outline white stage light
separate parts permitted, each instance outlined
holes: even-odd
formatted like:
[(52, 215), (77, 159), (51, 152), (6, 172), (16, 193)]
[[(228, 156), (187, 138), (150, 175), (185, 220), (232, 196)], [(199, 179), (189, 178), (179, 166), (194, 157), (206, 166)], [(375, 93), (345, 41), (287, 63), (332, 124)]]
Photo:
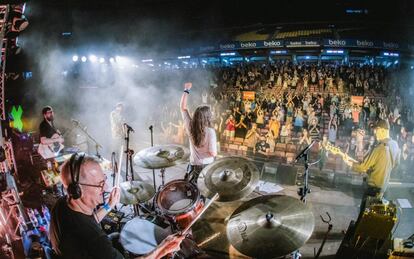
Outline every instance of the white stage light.
[(102, 56), (99, 60), (100, 63), (104, 63), (105, 61), (105, 60)]
[(115, 62), (115, 59), (112, 57), (111, 56), (109, 60), (111, 64), (112, 63)]
[(76, 62), (78, 61), (79, 57), (76, 55), (75, 54), (72, 58), (73, 61)]
[(90, 55), (89, 57), (89, 61), (93, 63), (95, 63), (97, 61), (97, 57), (94, 55)]
[(86, 62), (87, 60), (88, 59), (84, 56), (82, 56), (81, 60), (82, 62)]

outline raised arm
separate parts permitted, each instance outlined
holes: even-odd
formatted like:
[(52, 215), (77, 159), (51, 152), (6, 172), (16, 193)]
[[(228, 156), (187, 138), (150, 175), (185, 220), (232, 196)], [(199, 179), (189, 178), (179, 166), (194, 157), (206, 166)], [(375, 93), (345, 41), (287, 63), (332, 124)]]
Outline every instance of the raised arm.
[(180, 107), (181, 111), (183, 111), (187, 110), (187, 100), (189, 93), (190, 90), (192, 86), (192, 83), (185, 83), (184, 87), (184, 91), (182, 95), (180, 103)]

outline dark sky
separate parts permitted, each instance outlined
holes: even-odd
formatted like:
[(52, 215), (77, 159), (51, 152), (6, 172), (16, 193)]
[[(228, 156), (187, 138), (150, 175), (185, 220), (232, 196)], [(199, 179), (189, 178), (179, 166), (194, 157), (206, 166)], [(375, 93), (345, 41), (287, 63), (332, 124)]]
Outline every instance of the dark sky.
[[(384, 1), (329, 0), (323, 1), (313, 1), (297, 0), (279, 1), (219, 0), (126, 0), (122, 1), (106, 0), (33, 0), (28, 2), (28, 15), (31, 23), (42, 28), (47, 28), (51, 35), (57, 35), (62, 31), (71, 30), (82, 35), (83, 30), (91, 37), (94, 29), (99, 35), (94, 36), (106, 37), (110, 36), (117, 37), (120, 41), (128, 39), (128, 34), (136, 32), (152, 34), (146, 37), (158, 34), (173, 33), (177, 38), (194, 31), (206, 32), (203, 36), (209, 37), (209, 31), (226, 28), (249, 26), (256, 24), (271, 24), (287, 22), (326, 21), (342, 21), (379, 22), (403, 24), (414, 24), (414, 1), (408, 0)], [(345, 14), (345, 9), (354, 9), (367, 10), (368, 14), (354, 15)], [(146, 26), (149, 31), (144, 31)], [(76, 34), (73, 35), (76, 41)]]

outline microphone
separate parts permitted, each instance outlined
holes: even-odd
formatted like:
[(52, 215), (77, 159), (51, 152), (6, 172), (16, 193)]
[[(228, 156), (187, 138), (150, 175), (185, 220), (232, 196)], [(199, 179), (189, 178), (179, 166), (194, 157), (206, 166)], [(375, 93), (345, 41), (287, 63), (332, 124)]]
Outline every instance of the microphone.
[(124, 123), (124, 127), (126, 127), (128, 131), (130, 131), (134, 132), (134, 129), (126, 123)]
[(149, 127), (149, 131), (150, 129), (152, 132), (153, 128), (153, 125), (150, 125)]
[(312, 144), (310, 144), (299, 153), (295, 159), (294, 162), (295, 163), (305, 155), (317, 141), (315, 140), (314, 140), (310, 143)]

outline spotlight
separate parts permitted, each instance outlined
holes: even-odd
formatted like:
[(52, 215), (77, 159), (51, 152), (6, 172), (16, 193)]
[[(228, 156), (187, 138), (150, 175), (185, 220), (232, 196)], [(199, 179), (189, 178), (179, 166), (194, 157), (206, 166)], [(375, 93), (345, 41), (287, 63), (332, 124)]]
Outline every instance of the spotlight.
[(95, 63), (97, 61), (97, 57), (94, 55), (90, 55), (89, 57), (89, 61), (92, 61), (90, 62)]
[(79, 57), (76, 55), (75, 54), (72, 58), (73, 61), (76, 62), (78, 61)]
[(116, 56), (115, 59), (118, 64), (122, 59), (120, 56)]
[(115, 61), (116, 60), (112, 57), (110, 57), (110, 60), (109, 58), (110, 63), (114, 63)]
[(105, 60), (102, 56), (99, 60), (100, 63), (104, 63), (105, 61)]
[(81, 60), (82, 62), (86, 62), (87, 60), (88, 59), (84, 56), (82, 56)]

